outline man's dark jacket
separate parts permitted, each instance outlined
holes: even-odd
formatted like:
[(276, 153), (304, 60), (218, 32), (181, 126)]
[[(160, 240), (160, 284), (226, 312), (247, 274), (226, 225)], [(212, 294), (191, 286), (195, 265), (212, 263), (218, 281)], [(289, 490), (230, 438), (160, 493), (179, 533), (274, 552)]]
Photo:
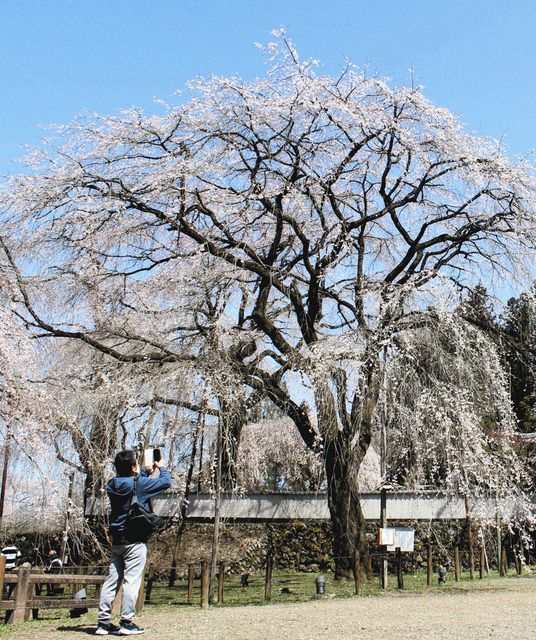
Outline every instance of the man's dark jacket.
[[(125, 525), (134, 486), (134, 477), (130, 476), (126, 477), (116, 476), (107, 483), (107, 492), (111, 503), (110, 530), (114, 544), (128, 544), (129, 542), (124, 535)], [(138, 487), (137, 494), (139, 505), (151, 512), (152, 510), (150, 499), (171, 487), (171, 473), (161, 466), (159, 476), (150, 476), (143, 470), (138, 476)]]

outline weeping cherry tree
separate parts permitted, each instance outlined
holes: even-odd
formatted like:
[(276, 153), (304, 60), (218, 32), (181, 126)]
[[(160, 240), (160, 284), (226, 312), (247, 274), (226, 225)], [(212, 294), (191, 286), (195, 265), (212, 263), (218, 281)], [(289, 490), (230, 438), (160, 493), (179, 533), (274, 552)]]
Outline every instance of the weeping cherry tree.
[[(205, 256), (213, 272), (227, 272), (225, 303), (217, 323), (227, 337), (229, 363), (247, 389), (264, 394), (289, 417), (307, 447), (319, 455), (325, 468), (337, 577), (351, 574), (353, 550), (361, 544), (364, 524), (356, 475), (372, 440), (386, 357), (402, 331), (409, 335), (430, 322), (434, 305), (455, 300), (459, 291), (481, 280), (490, 288), (502, 278), (518, 278), (535, 254), (534, 171), (525, 161), (509, 161), (499, 143), (467, 133), (454, 115), (430, 102), (418, 88), (397, 87), (348, 65), (338, 77), (321, 74), (315, 61), (302, 61), (282, 32), (264, 49), (271, 63), (266, 77), (248, 82), (236, 77), (203, 77), (190, 84), (191, 97), (155, 116), (133, 108), (115, 117), (85, 116), (65, 127), (30, 158), (30, 174), (12, 178), (3, 194), (3, 249), (18, 280), (17, 304), (27, 326), (41, 334), (79, 340), (120, 361), (169, 364), (182, 358), (176, 343), (182, 327), (170, 319), (167, 332), (150, 325), (150, 316), (136, 328), (142, 341), (85, 323), (82, 313), (71, 312), (68, 319), (48, 312), (39, 291), (54, 290), (56, 298), (72, 280), (99, 281), (105, 314), (128, 305), (142, 311), (144, 299), (129, 293), (142, 281), (146, 289), (159, 288), (165, 268), (167, 283), (179, 278), (185, 261)], [(438, 411), (432, 428), (438, 432), (448, 427), (445, 412)]]

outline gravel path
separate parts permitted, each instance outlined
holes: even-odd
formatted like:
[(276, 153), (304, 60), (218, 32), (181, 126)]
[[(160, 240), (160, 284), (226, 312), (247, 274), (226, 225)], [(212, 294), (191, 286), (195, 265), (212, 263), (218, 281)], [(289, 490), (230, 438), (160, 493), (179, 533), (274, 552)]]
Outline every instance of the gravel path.
[[(477, 588), (449, 590), (443, 593), (434, 592), (425, 594), (391, 593), (382, 596), (348, 599), (315, 601), (297, 604), (219, 608), (202, 611), (198, 609), (155, 608), (146, 610), (140, 621), (148, 630), (144, 638), (195, 640), (385, 640), (536, 640), (536, 578), (521, 578), (479, 584)], [(66, 628), (50, 623), (37, 629), (26, 625), (7, 636), (17, 640), (29, 639), (50, 640), (79, 640), (95, 629), (86, 623)]]

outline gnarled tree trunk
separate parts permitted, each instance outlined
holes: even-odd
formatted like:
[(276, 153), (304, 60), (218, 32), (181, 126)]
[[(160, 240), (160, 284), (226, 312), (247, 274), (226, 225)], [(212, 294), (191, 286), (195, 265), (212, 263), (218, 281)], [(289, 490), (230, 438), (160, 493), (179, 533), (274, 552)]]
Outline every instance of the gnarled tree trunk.
[(335, 579), (351, 579), (353, 575), (353, 558), (355, 550), (362, 548), (364, 540), (364, 516), (361, 508), (357, 476), (362, 457), (351, 451), (345, 434), (340, 432), (338, 436), (325, 445), (325, 460), (326, 476), (328, 484), (328, 502), (333, 530), (333, 550), (335, 566)]

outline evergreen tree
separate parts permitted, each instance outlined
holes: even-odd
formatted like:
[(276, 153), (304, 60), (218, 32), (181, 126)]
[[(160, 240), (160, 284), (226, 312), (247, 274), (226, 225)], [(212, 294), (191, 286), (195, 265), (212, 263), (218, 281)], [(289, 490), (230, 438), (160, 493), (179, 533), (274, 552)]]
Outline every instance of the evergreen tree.
[(511, 396), (514, 409), (518, 422), (518, 429), (523, 432), (536, 432), (536, 322), (535, 287), (531, 292), (522, 294), (517, 298), (511, 298), (508, 302), (502, 325), (502, 331), (504, 335), (505, 355), (510, 376)]
[(468, 296), (460, 305), (457, 312), (463, 317), (488, 334), (490, 337), (496, 334), (498, 324), (491, 300), (486, 287), (479, 283), (475, 288), (471, 290)]

